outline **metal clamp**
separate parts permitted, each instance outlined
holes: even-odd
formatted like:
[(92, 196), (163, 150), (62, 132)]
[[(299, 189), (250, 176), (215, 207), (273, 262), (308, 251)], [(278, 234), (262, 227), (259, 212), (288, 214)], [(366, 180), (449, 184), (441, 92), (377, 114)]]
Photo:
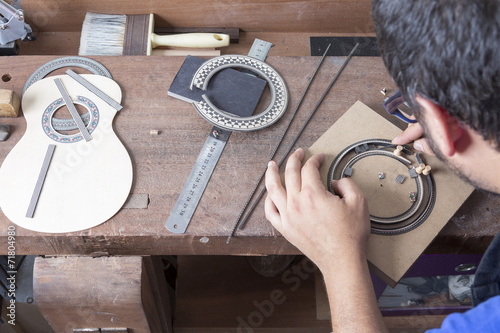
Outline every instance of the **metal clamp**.
[(34, 40), (31, 27), (25, 23), (24, 18), (24, 13), (22, 9), (16, 8), (2, 0), (0, 0), (0, 45), (4, 45), (11, 42), (21, 39)]
[(477, 265), (475, 264), (470, 263), (468, 264), (461, 264), (456, 267), (455, 266), (455, 271), (461, 273), (465, 272), (469, 272), (473, 271), (477, 269)]

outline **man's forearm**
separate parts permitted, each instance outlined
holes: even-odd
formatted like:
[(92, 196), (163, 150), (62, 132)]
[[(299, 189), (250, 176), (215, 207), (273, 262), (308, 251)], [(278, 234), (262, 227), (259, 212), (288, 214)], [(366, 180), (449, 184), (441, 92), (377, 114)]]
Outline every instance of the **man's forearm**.
[(365, 255), (355, 254), (346, 256), (340, 254), (338, 260), (335, 260), (335, 266), (329, 266), (322, 269), (327, 290), (329, 297), (333, 332), (388, 332), (383, 320), (376, 299)]

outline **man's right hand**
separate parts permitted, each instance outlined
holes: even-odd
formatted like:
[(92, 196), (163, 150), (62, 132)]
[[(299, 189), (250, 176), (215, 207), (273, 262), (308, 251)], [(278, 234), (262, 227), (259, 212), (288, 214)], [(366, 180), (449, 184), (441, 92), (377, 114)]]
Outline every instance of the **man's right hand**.
[(419, 123), (412, 123), (414, 124), (409, 124), (406, 130), (402, 132), (399, 136), (392, 140), (392, 144), (404, 145), (414, 141), (413, 145), (416, 150), (423, 152), (429, 155), (435, 156), (435, 155), (427, 139), (422, 137), (424, 133), (423, 126)]

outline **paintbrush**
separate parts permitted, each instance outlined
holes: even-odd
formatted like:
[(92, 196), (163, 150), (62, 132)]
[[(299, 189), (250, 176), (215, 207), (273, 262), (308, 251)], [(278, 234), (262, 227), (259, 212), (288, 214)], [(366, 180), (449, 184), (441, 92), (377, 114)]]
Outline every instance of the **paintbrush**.
[(212, 33), (190, 33), (170, 35), (156, 35), (154, 32), (154, 14), (136, 15), (115, 15), (91, 13), (87, 13), (83, 23), (80, 44), (79, 55), (151, 55), (152, 49), (158, 46), (183, 47), (194, 48), (208, 48), (228, 46), (230, 39), (229, 35)]

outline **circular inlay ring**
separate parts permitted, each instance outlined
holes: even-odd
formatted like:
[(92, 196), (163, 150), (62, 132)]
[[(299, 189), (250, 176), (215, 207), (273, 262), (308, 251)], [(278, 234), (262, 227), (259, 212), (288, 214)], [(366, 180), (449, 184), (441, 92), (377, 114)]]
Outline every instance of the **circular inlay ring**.
[[(26, 82), (23, 90), (23, 94), (31, 85), (47, 76), (47, 75), (56, 70), (66, 67), (76, 67), (85, 69), (96, 75), (100, 75), (112, 79), (111, 73), (100, 63), (92, 59), (79, 56), (70, 56), (66, 57), (58, 58), (50, 61), (41, 66), (32, 73)], [(73, 119), (53, 119), (52, 125), (57, 131), (68, 130), (74, 130), (79, 129)], [(87, 125), (90, 119), (90, 115), (87, 113), (81, 116), (85, 125)]]
[[(415, 167), (411, 167), (412, 162), (402, 157), (398, 156), (394, 153), (395, 146), (389, 140), (377, 139), (370, 139), (355, 143), (347, 147), (338, 154), (333, 161), (328, 172), (327, 183), (328, 190), (334, 193), (331, 183), (332, 180), (342, 178), (348, 176), (347, 170), (352, 168), (353, 165), (361, 159), (371, 156), (376, 155), (386, 156), (395, 159), (404, 164), (409, 168), (410, 177), (415, 178), (417, 189), (415, 200), (410, 208), (405, 212), (397, 216), (387, 218), (383, 218), (370, 215), (372, 233), (382, 235), (392, 235), (401, 234), (413, 230), (422, 224), (430, 215), (433, 209), (436, 199), (436, 191), (434, 179), (432, 174), (424, 175), (420, 175), (415, 171)], [(402, 151), (409, 155), (413, 155), (413, 151), (404, 145)], [(420, 157), (416, 153), (417, 161)], [(424, 187), (424, 178), (426, 184)]]
[[(54, 113), (65, 104), (61, 97), (50, 104), (43, 113), (42, 118), (42, 127), (47, 136), (56, 142), (67, 143), (72, 143), (77, 142), (83, 139), (83, 136), (80, 132), (75, 134), (66, 135), (62, 134), (55, 129), (52, 122)], [(99, 111), (96, 105), (91, 100), (86, 97), (81, 96), (77, 96), (76, 100), (72, 103), (81, 105), (87, 109), (90, 116), (89, 122), (87, 126), (89, 133), (92, 133), (97, 127), (99, 120)], [(73, 128), (69, 128), (70, 131)]]
[(242, 117), (220, 110), (212, 104), (204, 94), (203, 98), (204, 100), (194, 104), (196, 110), (202, 117), (214, 126), (231, 131), (252, 131), (261, 129), (270, 126), (280, 119), (285, 112), (288, 104), (288, 92), (284, 81), (277, 71), (264, 62), (248, 56), (236, 55), (223, 55), (209, 60), (201, 65), (193, 77), (190, 88), (196, 87), (206, 91), (210, 79), (219, 71), (226, 68), (243, 68), (257, 73), (268, 82), (271, 93), (271, 101), (267, 108), (262, 112), (256, 115), (248, 117)]

